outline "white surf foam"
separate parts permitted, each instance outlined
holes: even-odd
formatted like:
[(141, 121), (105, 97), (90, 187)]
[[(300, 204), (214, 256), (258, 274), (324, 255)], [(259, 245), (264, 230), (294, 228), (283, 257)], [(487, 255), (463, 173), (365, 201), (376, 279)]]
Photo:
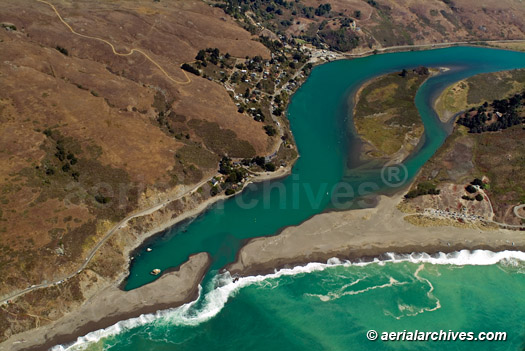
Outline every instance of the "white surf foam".
[[(499, 263), (514, 265), (519, 261), (525, 262), (525, 252), (513, 251), (494, 252), (486, 250), (463, 250), (458, 252), (442, 253), (431, 255), (424, 253), (401, 254), (391, 253), (386, 253), (383, 259), (375, 259), (371, 261), (360, 261), (356, 262), (342, 261), (336, 258), (331, 258), (325, 263), (313, 263), (288, 269), (282, 269), (267, 275), (250, 276), (237, 279), (232, 278), (229, 272), (216, 276), (213, 281), (215, 288), (203, 297), (202, 307), (196, 310), (196, 301), (181, 306), (177, 308), (165, 310), (122, 321), (110, 327), (92, 332), (77, 339), (72, 345), (57, 345), (51, 351), (80, 350), (85, 349), (88, 344), (97, 342), (104, 338), (118, 334), (136, 327), (151, 323), (169, 323), (173, 325), (197, 325), (212, 318), (220, 312), (230, 297), (234, 296), (242, 287), (267, 282), (283, 276), (305, 274), (324, 270), (330, 267), (341, 266), (365, 266), (371, 264), (379, 264), (407, 262), (416, 263), (425, 263), (441, 265), (493, 265)], [(199, 285), (199, 300), (201, 296), (202, 289)]]

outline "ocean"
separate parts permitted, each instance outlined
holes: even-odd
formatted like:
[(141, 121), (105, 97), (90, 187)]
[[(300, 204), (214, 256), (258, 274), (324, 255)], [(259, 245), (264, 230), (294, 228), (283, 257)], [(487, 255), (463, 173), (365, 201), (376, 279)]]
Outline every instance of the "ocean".
[[(525, 297), (524, 254), (517, 252), (494, 253), (482, 251), (473, 253), (464, 252), (438, 257), (419, 255), (400, 257), (393, 254), (388, 262), (348, 264), (332, 260), (327, 264), (315, 263), (263, 277), (244, 277), (234, 283), (231, 277), (217, 273), (234, 258), (244, 239), (273, 234), (283, 227), (295, 225), (324, 210), (366, 207), (372, 204), (363, 200), (374, 194), (389, 194), (399, 191), (442, 144), (447, 135), (447, 127), (438, 120), (431, 106), (432, 99), (449, 84), (477, 73), (525, 67), (525, 53), (469, 47), (377, 55), (359, 59), (334, 62), (316, 67), (308, 79), (293, 97), (287, 112), (300, 155), (289, 177), (249, 188), (239, 196), (217, 204), (191, 222), (170, 229), (148, 244), (155, 254), (148, 254), (144, 249), (134, 257), (126, 287), (132, 289), (156, 279), (148, 273), (154, 268), (166, 269), (180, 265), (193, 253), (204, 251), (210, 253), (213, 263), (203, 282), (199, 300), (176, 309), (121, 322), (108, 329), (94, 332), (80, 339), (73, 345), (58, 345), (55, 349), (126, 350), (346, 350), (374, 349), (521, 350), (525, 339)], [(381, 177), (381, 164), (359, 160), (359, 141), (353, 132), (351, 120), (352, 103), (350, 97), (363, 82), (378, 75), (420, 65), (451, 68), (447, 72), (429, 79), (418, 91), (416, 103), (425, 126), (425, 137), (419, 148), (404, 163), (408, 175), (402, 184), (386, 184)], [(507, 341), (466, 341), (422, 342), (369, 340), (365, 337), (369, 330), (384, 332), (422, 331), (427, 332), (507, 332)], [(334, 185), (345, 183), (357, 191), (337, 207), (331, 196)], [(358, 191), (365, 182), (370, 185), (365, 192)]]
[[(462, 252), (431, 257), (427, 255), (390, 255), (387, 260), (364, 263), (344, 263), (332, 258), (327, 264), (311, 263), (305, 266), (281, 270), (268, 276), (246, 277), (234, 282), (228, 274), (219, 275), (209, 282), (208, 294), (201, 297), (200, 303), (191, 303), (178, 308), (121, 322), (112, 327), (89, 334), (67, 349), (109, 350), (349, 350), (520, 350), (524, 347), (525, 333), (523, 321), (525, 317), (525, 253), (511, 252), (493, 253), (488, 251)], [(506, 341), (369, 341), (365, 335), (371, 329), (379, 333), (408, 331), (437, 332), (501, 332), (507, 332)]]

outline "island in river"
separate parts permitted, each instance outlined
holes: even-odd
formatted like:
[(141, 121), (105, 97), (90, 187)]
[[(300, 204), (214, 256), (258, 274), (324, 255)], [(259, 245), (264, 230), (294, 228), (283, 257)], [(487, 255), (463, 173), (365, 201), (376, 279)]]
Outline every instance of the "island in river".
[[(525, 220), (521, 213), (525, 199), (525, 107), (525, 89), (522, 69), (476, 75), (451, 85), (440, 94), (435, 106), (444, 106), (443, 101), (447, 101), (449, 110), (437, 109), (442, 119), (453, 110), (453, 114), (464, 113), (454, 125), (452, 133), (427, 163), (421, 168), (408, 191), (404, 191), (392, 197), (381, 197), (377, 207), (343, 212), (335, 212), (318, 215), (297, 226), (286, 228), (279, 235), (253, 239), (241, 249), (235, 261), (225, 269), (233, 274), (245, 275), (268, 274), (278, 267), (289, 267), (305, 262), (322, 262), (331, 257), (355, 260), (378, 257), (387, 252), (403, 253), (422, 252), (430, 253), (482, 249), (494, 251), (525, 249), (525, 238), (521, 231), (525, 230)], [(410, 73), (405, 70), (381, 76), (364, 84), (357, 93), (354, 121), (357, 131), (374, 150), (366, 149), (368, 156), (399, 159), (399, 152), (415, 146), (411, 139), (423, 124), (414, 102), (417, 90), (425, 80), (418, 72), (424, 72), (421, 68)], [(410, 121), (410, 114), (416, 114), (418, 121), (398, 125), (392, 121), (401, 116)], [(395, 108), (397, 99), (403, 108)], [(472, 101), (477, 101), (480, 106), (472, 105)], [(465, 93), (458, 93), (458, 89), (463, 89)]]
[[(504, 237), (503, 241), (491, 240), (488, 236), (492, 233), (478, 230), (465, 231), (465, 236), (457, 236), (463, 241), (446, 240), (450, 238), (444, 234), (442, 241), (432, 238), (441, 235), (439, 229), (422, 229), (416, 226), (407, 237), (406, 241), (396, 237), (399, 233), (385, 231), (385, 246), (380, 246), (382, 240), (381, 235), (372, 236), (374, 230), (380, 233), (388, 224), (388, 220), (393, 219), (392, 228), (407, 228), (412, 225), (404, 221), (401, 215), (393, 210), (391, 205), (396, 203), (396, 197), (386, 202), (391, 211), (379, 206), (379, 216), (386, 215), (386, 217), (375, 217), (374, 209), (329, 213), (314, 217), (303, 224), (315, 223), (315, 227), (321, 231), (334, 233), (333, 243), (310, 241), (314, 248), (309, 250), (303, 246), (304, 252), (296, 256), (297, 251), (276, 261), (272, 261), (272, 254), (269, 249), (271, 240), (281, 240), (287, 236), (279, 236), (257, 239), (251, 241), (264, 243), (255, 251), (255, 256), (249, 256), (255, 259), (260, 255), (261, 259), (274, 264), (274, 268), (312, 260), (325, 260), (336, 253), (335, 244), (347, 252), (340, 252), (340, 257), (355, 257), (352, 252), (366, 256), (379, 255), (381, 250), (388, 250), (398, 248), (400, 252), (426, 250), (431, 252), (465, 248), (477, 248), (482, 247), (497, 250), (508, 248), (523, 248), (523, 243), (513, 236), (518, 232), (497, 231)], [(165, 238), (164, 242), (153, 248), (154, 255), (149, 255), (150, 259), (163, 260), (162, 245), (169, 253), (169, 258), (181, 256), (181, 262), (170, 261), (172, 266), (176, 266), (186, 261), (188, 256), (180, 250), (192, 250), (196, 247), (208, 249), (215, 262), (211, 265), (219, 268), (232, 257), (223, 255), (235, 256), (235, 252), (225, 252), (221, 241), (222, 235), (212, 228), (220, 228), (226, 231), (225, 238), (226, 242), (234, 246), (238, 232), (256, 235), (262, 231), (266, 235), (274, 233), (273, 227), (279, 228), (293, 220), (298, 221), (319, 212), (319, 208), (327, 208), (330, 198), (322, 198), (324, 202), (314, 209), (309, 205), (301, 209), (300, 216), (290, 208), (282, 208), (278, 211), (262, 211), (262, 207), (252, 210), (242, 209), (245, 217), (233, 216), (238, 213), (231, 209), (235, 201), (231, 200), (224, 203), (223, 209), (212, 208), (202, 217), (171, 237)], [(294, 169), (304, 173), (295, 173), (302, 179), (310, 181), (314, 191), (318, 190), (317, 184), (312, 182), (312, 176), (322, 168), (325, 183), (328, 175), (335, 185), (344, 176), (340, 161), (345, 160), (348, 144), (341, 142), (341, 128), (337, 129), (338, 133), (328, 132), (329, 124), (321, 128), (321, 123), (326, 123), (326, 107), (331, 106), (335, 109), (339, 109), (342, 102), (347, 102), (349, 78), (341, 77), (330, 84), (333, 90), (325, 89), (326, 105), (320, 106), (312, 106), (306, 103), (312, 99), (308, 92), (300, 92), (293, 98), (289, 113), (292, 126), (302, 155)], [(429, 65), (446, 65), (455, 63), (458, 56), (478, 58), (484, 64), (494, 51), (469, 48), (458, 48), (431, 52), (421, 52), (372, 57), (366, 59), (333, 63), (330, 67), (322, 66), (315, 69), (310, 79), (312, 89), (317, 84), (326, 87), (323, 80), (334, 78), (328, 70), (333, 68), (333, 74), (339, 75), (344, 72), (352, 77), (356, 89), (365, 81), (373, 77), (372, 73), (359, 70), (360, 66), (370, 65), (383, 73), (399, 70), (405, 67), (416, 66), (422, 63)], [(405, 163), (412, 176), (440, 144), (440, 140), (427, 137), (424, 144), (418, 151), (419, 158), (408, 159)], [(151, 268), (146, 263), (145, 255), (135, 257), (135, 263), (131, 268), (130, 282), (136, 284), (150, 275)], [(512, 68), (523, 62), (521, 55), (513, 53), (498, 52), (499, 55), (509, 60), (498, 61), (491, 69)], [(449, 81), (454, 81), (480, 69), (473, 60), (471, 70), (466, 72), (460, 70), (447, 72)], [(334, 223), (343, 223), (331, 220), (332, 216), (340, 216), (345, 222), (356, 218), (355, 231), (342, 224), (340, 231), (334, 230)], [(369, 226), (373, 241), (369, 243), (363, 242), (359, 230)], [(280, 247), (285, 248), (298, 243), (293, 240), (302, 237), (298, 234), (286, 243), (282, 241)], [(425, 130), (433, 120), (423, 111)], [(344, 239), (356, 240), (355, 246), (346, 246), (341, 244)], [(381, 225), (377, 227), (372, 226), (368, 219), (382, 219)], [(244, 259), (243, 253), (254, 245), (249, 242), (237, 257)], [(293, 187), (293, 173), (291, 177), (281, 181)], [(225, 222), (219, 218), (226, 215), (237, 220)], [(427, 232), (428, 240), (422, 241), (420, 237), (422, 231)], [(335, 119), (349, 111), (345, 109), (340, 116), (334, 112), (331, 116)], [(181, 241), (189, 238), (195, 241), (180, 245)], [(261, 195), (261, 192), (247, 192), (249, 196)], [(145, 276), (137, 275), (138, 270), (144, 268)], [(317, 138), (322, 137), (323, 144), (313, 143)], [(371, 180), (370, 172), (363, 172), (364, 177)], [(416, 95), (416, 104), (421, 113), (420, 101)], [(354, 164), (353, 176), (357, 174), (357, 164)], [(216, 241), (210, 240), (202, 235), (211, 235)], [(380, 168), (372, 176), (380, 177)], [(430, 84), (430, 80), (419, 89), (422, 90)], [(421, 242), (429, 243), (422, 246), (416, 246)], [(313, 132), (311, 125), (319, 126)], [(450, 227), (442, 227), (441, 230), (448, 231)], [(354, 65), (359, 66), (352, 70), (348, 69)], [(281, 208), (277, 201), (275, 209)], [(161, 266), (156, 262), (153, 268)], [(293, 227), (282, 232), (292, 231)], [(252, 262), (251, 266), (254, 267), (258, 264)], [(442, 82), (436, 77), (435, 82)], [(310, 145), (303, 143), (310, 140)], [(170, 247), (170, 241), (175, 245)], [(251, 269), (246, 265), (246, 271)], [(323, 219), (324, 223), (317, 222)], [(203, 242), (199, 241), (202, 236)], [(359, 252), (360, 247), (364, 250)], [(396, 246), (395, 242), (401, 244)]]
[(356, 130), (365, 142), (364, 151), (368, 157), (383, 158), (398, 163), (405, 159), (419, 143), (424, 131), (423, 123), (420, 117), (415, 104), (415, 97), (419, 88), (431, 74), (435, 74), (439, 70), (419, 67), (415, 69), (407, 69), (381, 76), (366, 83), (360, 88), (356, 95), (356, 104), (353, 119)]

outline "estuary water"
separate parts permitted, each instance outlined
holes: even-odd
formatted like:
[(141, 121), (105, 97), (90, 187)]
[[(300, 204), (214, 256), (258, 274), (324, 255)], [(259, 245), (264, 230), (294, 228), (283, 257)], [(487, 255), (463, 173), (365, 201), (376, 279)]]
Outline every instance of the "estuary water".
[[(209, 252), (214, 262), (203, 282), (199, 300), (179, 308), (122, 322), (105, 330), (96, 331), (78, 340), (74, 345), (56, 347), (62, 349), (153, 350), (364, 350), (372, 349), (521, 350), (525, 338), (525, 255), (519, 253), (463, 252), (438, 258), (424, 256), (402, 257), (393, 256), (390, 261), (367, 264), (346, 264), (331, 260), (329, 264), (312, 264), (265, 277), (247, 277), (234, 283), (228, 274), (218, 274), (220, 269), (235, 259), (235, 255), (245, 239), (274, 234), (284, 227), (297, 224), (324, 210), (359, 208), (373, 205), (373, 195), (393, 193), (400, 190), (441, 145), (447, 136), (446, 128), (438, 119), (431, 105), (433, 98), (448, 85), (463, 78), (480, 73), (525, 67), (525, 53), (473, 47), (457, 47), (445, 49), (378, 55), (352, 60), (338, 61), (316, 67), (308, 79), (293, 97), (287, 112), (300, 156), (290, 176), (279, 180), (252, 185), (241, 194), (215, 205), (192, 221), (172, 228), (148, 243), (153, 252), (140, 251), (134, 258), (125, 289), (133, 289), (156, 279), (148, 273), (155, 268), (165, 269), (181, 265), (192, 253)], [(429, 67), (448, 67), (448, 71), (429, 79), (418, 91), (416, 103), (425, 127), (424, 139), (417, 150), (401, 165), (390, 165), (399, 177), (389, 178), (381, 165), (375, 162), (362, 162), (359, 157), (359, 139), (354, 135), (351, 120), (352, 104), (351, 97), (361, 84), (375, 76), (421, 65)], [(469, 332), (504, 331), (508, 333), (506, 342), (399, 342), (367, 341), (366, 332), (372, 328), (379, 332), (408, 330)]]

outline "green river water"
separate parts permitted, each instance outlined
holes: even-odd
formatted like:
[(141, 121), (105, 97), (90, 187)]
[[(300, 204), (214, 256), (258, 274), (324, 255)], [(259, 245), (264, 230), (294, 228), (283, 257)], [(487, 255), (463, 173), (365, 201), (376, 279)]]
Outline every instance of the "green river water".
[[(334, 62), (316, 67), (308, 79), (293, 97), (288, 109), (288, 116), (300, 155), (291, 175), (283, 179), (250, 186), (240, 195), (215, 205), (194, 220), (167, 231), (147, 244), (153, 252), (140, 251), (134, 258), (125, 289), (133, 289), (156, 279), (148, 273), (155, 268), (165, 269), (181, 265), (191, 254), (206, 251), (213, 257), (213, 264), (203, 282), (199, 300), (176, 309), (121, 322), (107, 329), (94, 332), (76, 342), (70, 349), (155, 350), (365, 350), (371, 349), (522, 350), (525, 338), (525, 255), (521, 253), (464, 252), (438, 257), (396, 257), (385, 263), (347, 264), (331, 261), (329, 265), (313, 264), (265, 277), (242, 278), (234, 283), (228, 274), (218, 274), (219, 270), (233, 260), (244, 239), (274, 234), (284, 227), (297, 224), (324, 210), (367, 207), (374, 203), (371, 195), (398, 192), (442, 144), (447, 135), (447, 128), (437, 118), (431, 106), (432, 99), (446, 86), (463, 78), (479, 73), (525, 67), (525, 53), (470, 47), (387, 54)], [(359, 141), (353, 133), (350, 117), (352, 105), (349, 99), (362, 83), (378, 75), (421, 65), (432, 67), (446, 67), (450, 70), (428, 80), (418, 91), (416, 103), (425, 126), (425, 137), (417, 151), (400, 166), (390, 166), (400, 170), (401, 180), (388, 178), (377, 163), (359, 161)], [(508, 335), (506, 342), (399, 342), (367, 341), (365, 332), (370, 329), (385, 331), (421, 330), (426, 331), (506, 331)]]

